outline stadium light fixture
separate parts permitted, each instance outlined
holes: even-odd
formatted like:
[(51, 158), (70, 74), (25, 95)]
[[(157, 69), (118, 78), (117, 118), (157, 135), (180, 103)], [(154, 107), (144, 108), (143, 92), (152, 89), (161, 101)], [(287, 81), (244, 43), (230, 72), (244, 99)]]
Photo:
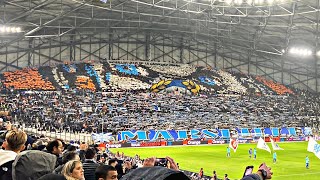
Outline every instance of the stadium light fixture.
[(232, 0), (227, 0), (225, 1), (227, 4), (231, 4), (232, 2)]
[(320, 57), (320, 51), (317, 51), (316, 56), (319, 57)]
[(22, 31), (21, 27), (15, 27), (5, 26), (1, 26), (0, 28), (0, 32), (3, 33), (18, 33), (22, 32)]
[(312, 55), (312, 51), (308, 49), (298, 48), (291, 48), (289, 51), (290, 55), (291, 54), (302, 56), (310, 56)]
[(274, 0), (267, 0), (268, 4), (273, 4), (274, 2)]

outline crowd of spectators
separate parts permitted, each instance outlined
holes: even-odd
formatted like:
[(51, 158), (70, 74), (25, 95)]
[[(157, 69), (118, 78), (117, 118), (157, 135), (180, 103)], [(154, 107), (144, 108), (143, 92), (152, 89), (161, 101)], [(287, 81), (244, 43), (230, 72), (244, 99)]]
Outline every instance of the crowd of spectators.
[(9, 116), (2, 117), (6, 122), (6, 119), (13, 120), (26, 127), (33, 127), (39, 130), (55, 131), (58, 132), (64, 130), (71, 132), (102, 132), (102, 123), (104, 131), (115, 133), (122, 130), (141, 129), (139, 130), (158, 129), (190, 129), (195, 127), (204, 129), (245, 127), (249, 128), (258, 127), (300, 127), (313, 125), (318, 126), (319, 104), (319, 97), (305, 94), (288, 96), (242, 96), (238, 95), (228, 96), (188, 96), (183, 94), (169, 93), (155, 94), (135, 91), (119, 93), (105, 92), (100, 92), (94, 93), (87, 91), (70, 90), (66, 92), (58, 92), (8, 93), (0, 97), (0, 111), (9, 113)]
[(146, 179), (189, 179), (184, 173), (180, 171), (177, 165), (172, 158), (166, 156), (167, 162), (165, 167), (155, 167), (156, 158), (141, 159), (138, 155), (131, 157), (126, 156), (122, 153), (111, 153), (108, 148), (92, 144), (88, 145), (85, 143), (66, 143), (59, 139), (50, 140), (42, 146), (34, 146), (35, 143), (42, 138), (27, 135), (24, 131), (14, 128), (9, 124), (6, 125), (0, 124), (0, 128), (6, 131), (0, 135), (0, 180), (34, 180), (38, 179), (43, 180), (57, 179), (76, 180), (102, 180), (121, 179), (125, 180)]
[[(186, 171), (181, 171), (178, 164), (171, 158), (167, 156), (165, 164), (159, 163), (158, 159), (154, 157), (143, 159), (142, 160), (138, 154), (133, 157), (126, 156), (122, 153), (118, 152), (114, 153), (110, 152), (107, 146), (99, 146), (95, 144), (89, 145), (85, 143), (74, 142), (66, 143), (59, 139), (50, 140), (41, 146), (34, 145), (38, 141), (46, 137), (37, 137), (28, 135), (20, 129), (14, 128), (9, 124), (6, 125), (0, 124), (0, 129), (6, 130), (0, 136), (0, 179), (3, 180), (61, 180), (115, 180), (119, 179), (124, 180), (152, 179), (157, 180), (186, 180), (190, 179), (195, 180), (216, 180), (219, 178), (215, 170), (212, 177), (204, 176), (202, 167), (199, 173), (193, 173)], [(257, 172), (243, 178), (245, 180), (257, 179), (255, 180), (271, 179), (272, 173), (266, 165), (262, 164)], [(226, 173), (222, 179), (229, 180), (228, 176)]]

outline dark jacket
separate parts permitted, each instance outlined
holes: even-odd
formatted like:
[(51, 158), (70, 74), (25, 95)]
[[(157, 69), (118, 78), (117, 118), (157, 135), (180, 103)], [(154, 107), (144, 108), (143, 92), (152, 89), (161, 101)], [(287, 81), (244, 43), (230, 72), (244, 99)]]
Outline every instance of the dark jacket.
[(0, 180), (12, 180), (12, 165), (14, 161), (12, 160), (13, 161), (9, 161), (5, 163), (0, 166)]
[(136, 169), (131, 171), (127, 174), (122, 177), (121, 180), (140, 180), (144, 179), (161, 180), (190, 180), (183, 172), (179, 171), (172, 170), (164, 167), (156, 166), (154, 167), (145, 167)]
[(100, 165), (99, 164), (91, 160), (88, 160), (86, 159), (83, 164), (84, 174), (85, 180), (95, 180), (95, 172), (96, 168)]
[(262, 180), (258, 174), (252, 174), (248, 175), (242, 178), (241, 180)]

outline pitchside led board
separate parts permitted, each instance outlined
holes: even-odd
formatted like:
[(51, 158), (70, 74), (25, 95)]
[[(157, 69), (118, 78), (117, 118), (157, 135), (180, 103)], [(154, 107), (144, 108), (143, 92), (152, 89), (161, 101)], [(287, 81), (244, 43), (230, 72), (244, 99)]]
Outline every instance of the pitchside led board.
[[(185, 139), (199, 139), (204, 138), (211, 139), (215, 139), (220, 138), (227, 139), (231, 138), (229, 129), (194, 129), (190, 130), (152, 130), (144, 131), (140, 130), (122, 131), (118, 133), (117, 140), (120, 141), (132, 140), (145, 141), (154, 141), (162, 139), (163, 140), (173, 140), (177, 141)], [(236, 128), (237, 135), (244, 137), (249, 136), (247, 137), (258, 136), (282, 136), (280, 135), (289, 136), (297, 136), (296, 132), (300, 132), (305, 135), (311, 135), (312, 131), (310, 127), (296, 128), (291, 128), (293, 127), (288, 128), (282, 127), (284, 128), (256, 128), (252, 129), (244, 128)]]

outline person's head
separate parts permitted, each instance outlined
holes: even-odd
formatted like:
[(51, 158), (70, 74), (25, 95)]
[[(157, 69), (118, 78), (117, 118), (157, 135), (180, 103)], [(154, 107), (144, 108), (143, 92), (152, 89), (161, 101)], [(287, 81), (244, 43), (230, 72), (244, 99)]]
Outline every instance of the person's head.
[(216, 174), (216, 171), (213, 171), (213, 174)]
[(85, 154), (85, 158), (88, 159), (92, 159), (96, 156), (96, 152), (94, 148), (88, 148)]
[(261, 170), (262, 170), (266, 171), (266, 175), (267, 174), (265, 179), (271, 179), (273, 174), (272, 170), (271, 172), (271, 167), (269, 167), (264, 163), (263, 162), (260, 166), (258, 171)]
[(12, 130), (8, 132), (5, 137), (5, 141), (3, 142), (2, 147), (6, 150), (10, 150), (15, 152), (18, 153), (21, 151), (23, 151), (25, 148), (25, 144), (27, 140), (27, 136), (25, 132), (17, 130)]
[(72, 160), (80, 160), (80, 158), (78, 154), (76, 152), (70, 151), (71, 152), (67, 152), (63, 154), (62, 159), (62, 163), (65, 164), (69, 161)]
[(67, 162), (63, 168), (62, 173), (67, 179), (71, 179), (73, 178), (77, 180), (84, 180), (84, 172), (81, 161), (77, 160), (72, 160), (68, 162)]
[(95, 175), (95, 180), (117, 180), (117, 176), (118, 174), (116, 168), (112, 166), (106, 165), (100, 165), (100, 166), (96, 168)]
[(48, 152), (49, 152), (56, 155), (62, 154), (62, 153), (64, 149), (64, 148), (63, 144), (61, 140), (55, 139), (57, 140), (54, 140), (48, 143), (47, 147), (46, 147)]
[(67, 151), (76, 151), (77, 150), (76, 146), (70, 145), (67, 146)]
[(224, 178), (225, 176), (225, 178), (228, 177), (228, 174), (225, 174)]
[(116, 159), (110, 159), (108, 163), (108, 165), (115, 167), (118, 163)]

